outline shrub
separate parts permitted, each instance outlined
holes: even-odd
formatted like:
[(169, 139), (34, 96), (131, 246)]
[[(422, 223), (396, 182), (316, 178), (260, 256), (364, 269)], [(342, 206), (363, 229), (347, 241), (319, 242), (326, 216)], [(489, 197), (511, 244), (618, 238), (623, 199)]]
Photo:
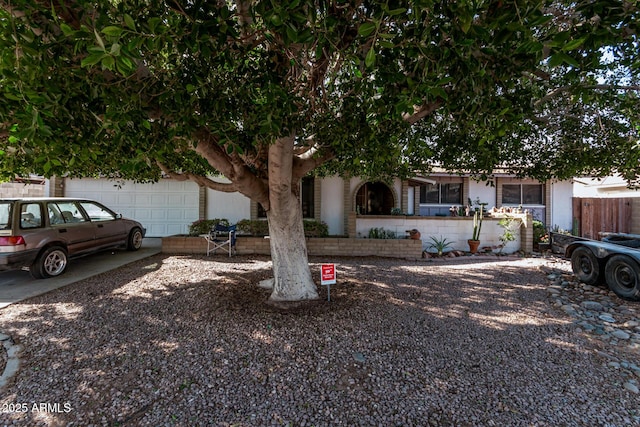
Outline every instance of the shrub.
[(506, 244), (511, 241), (515, 241), (517, 237), (517, 233), (519, 228), (522, 222), (518, 219), (507, 217), (500, 219), (498, 225), (503, 228), (503, 234), (499, 238), (501, 242), (500, 247), (500, 252), (501, 254)]
[(534, 220), (533, 223), (533, 238), (535, 243), (544, 242), (545, 238), (546, 238), (548, 242), (548, 239), (547, 233), (545, 225), (542, 221), (538, 220)]
[(322, 221), (312, 220), (304, 220), (303, 222), (304, 228), (304, 232), (306, 237), (324, 237), (328, 236), (328, 225)]
[(382, 227), (378, 228), (372, 228), (369, 230), (368, 237), (371, 239), (394, 239), (396, 238), (396, 234), (394, 231), (390, 230), (386, 230)]
[[(244, 219), (237, 223), (238, 228), (237, 229), (239, 233), (254, 236), (265, 236), (269, 234), (268, 224), (267, 220), (254, 220)], [(324, 237), (328, 236), (328, 227), (326, 223), (315, 220), (304, 220), (303, 222), (305, 237)]]
[(266, 220), (255, 220), (243, 219), (237, 223), (237, 230), (239, 234), (244, 234), (254, 236), (266, 236), (269, 234), (268, 223)]
[(189, 227), (189, 236), (196, 236), (204, 234), (208, 234), (217, 224), (221, 224), (227, 226), (229, 225), (229, 221), (226, 219), (214, 219), (206, 220), (202, 219), (193, 222)]

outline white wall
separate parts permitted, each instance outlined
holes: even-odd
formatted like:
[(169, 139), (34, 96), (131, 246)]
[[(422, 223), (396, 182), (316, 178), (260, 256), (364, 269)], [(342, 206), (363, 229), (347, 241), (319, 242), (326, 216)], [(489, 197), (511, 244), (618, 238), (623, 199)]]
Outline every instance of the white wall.
[(320, 182), (321, 190), (321, 220), (328, 224), (329, 235), (345, 235), (344, 224), (344, 182), (342, 178), (336, 177), (323, 178)]
[(551, 224), (545, 224), (549, 228), (553, 228), (557, 225), (560, 229), (571, 231), (573, 218), (572, 207), (573, 185), (571, 181), (551, 182), (551, 198), (552, 202), (551, 211)]
[(573, 196), (583, 198), (615, 198), (640, 197), (640, 190), (632, 189), (627, 188), (627, 182), (621, 176), (609, 176), (601, 179), (591, 178), (575, 178), (573, 185)]
[(415, 210), (414, 208), (416, 197), (420, 197), (418, 196), (420, 195), (415, 193), (418, 191), (419, 187), (409, 187), (408, 190), (408, 209), (407, 214), (411, 215), (415, 214)]
[[(484, 208), (489, 209), (497, 205), (496, 196), (496, 187), (487, 185), (485, 182), (478, 182), (470, 178), (469, 183), (469, 197), (474, 204), (477, 198), (479, 198), (480, 202), (488, 204)], [(469, 201), (463, 200), (465, 206)]]
[[(469, 249), (467, 241), (472, 236), (473, 226), (473, 218), (453, 218), (389, 216), (384, 218), (378, 217), (369, 218), (360, 216), (357, 220), (356, 229), (357, 237), (367, 238), (372, 228), (382, 228), (386, 230), (395, 232), (397, 237), (402, 238), (408, 235), (407, 230), (417, 229), (421, 234), (421, 239), (423, 243), (423, 249), (428, 249), (429, 244), (433, 242), (430, 237), (440, 240), (445, 237), (450, 243), (449, 249), (466, 251)], [(496, 247), (500, 244), (500, 237), (504, 232), (504, 228), (498, 225), (499, 219), (493, 218), (488, 218), (483, 220), (480, 236), (481, 247), (489, 246)], [(506, 254), (516, 252), (520, 247), (520, 233), (516, 233), (516, 241), (508, 242), (502, 252)]]
[[(226, 193), (207, 189), (206, 196), (206, 215), (207, 219), (227, 219), (232, 225), (243, 219), (250, 219), (250, 199), (238, 192), (230, 193)], [(216, 177), (209, 177), (213, 180), (219, 182), (230, 182), (224, 178)]]

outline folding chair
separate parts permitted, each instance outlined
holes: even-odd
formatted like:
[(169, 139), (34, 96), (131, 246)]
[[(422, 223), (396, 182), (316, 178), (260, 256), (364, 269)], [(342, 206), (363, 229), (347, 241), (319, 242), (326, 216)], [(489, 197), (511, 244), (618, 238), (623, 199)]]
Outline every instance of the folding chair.
[(235, 254), (236, 236), (236, 225), (227, 226), (218, 223), (209, 234), (204, 236), (204, 237), (207, 242), (207, 256), (212, 252), (215, 253), (217, 249), (228, 250), (229, 256), (230, 257)]

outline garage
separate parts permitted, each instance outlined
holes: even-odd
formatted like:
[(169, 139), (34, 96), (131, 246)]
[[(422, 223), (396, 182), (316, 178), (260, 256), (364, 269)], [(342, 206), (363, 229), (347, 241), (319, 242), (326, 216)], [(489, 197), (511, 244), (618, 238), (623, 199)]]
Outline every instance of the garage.
[(64, 179), (64, 197), (85, 198), (96, 200), (124, 216), (137, 220), (143, 224), (147, 231), (147, 237), (161, 237), (188, 233), (188, 227), (191, 223), (199, 218), (199, 187), (194, 182), (163, 179), (156, 183), (150, 184), (144, 184), (131, 181), (117, 181), (105, 179)]

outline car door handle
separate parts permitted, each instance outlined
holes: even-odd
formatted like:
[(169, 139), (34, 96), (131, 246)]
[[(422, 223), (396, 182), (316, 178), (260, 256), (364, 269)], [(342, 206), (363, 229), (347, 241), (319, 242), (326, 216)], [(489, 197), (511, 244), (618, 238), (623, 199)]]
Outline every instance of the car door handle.
[(98, 224), (97, 226), (98, 228), (102, 228), (105, 226), (102, 224)]
[(66, 233), (67, 231), (67, 229), (65, 228), (61, 228), (63, 229), (59, 229), (59, 233)]

